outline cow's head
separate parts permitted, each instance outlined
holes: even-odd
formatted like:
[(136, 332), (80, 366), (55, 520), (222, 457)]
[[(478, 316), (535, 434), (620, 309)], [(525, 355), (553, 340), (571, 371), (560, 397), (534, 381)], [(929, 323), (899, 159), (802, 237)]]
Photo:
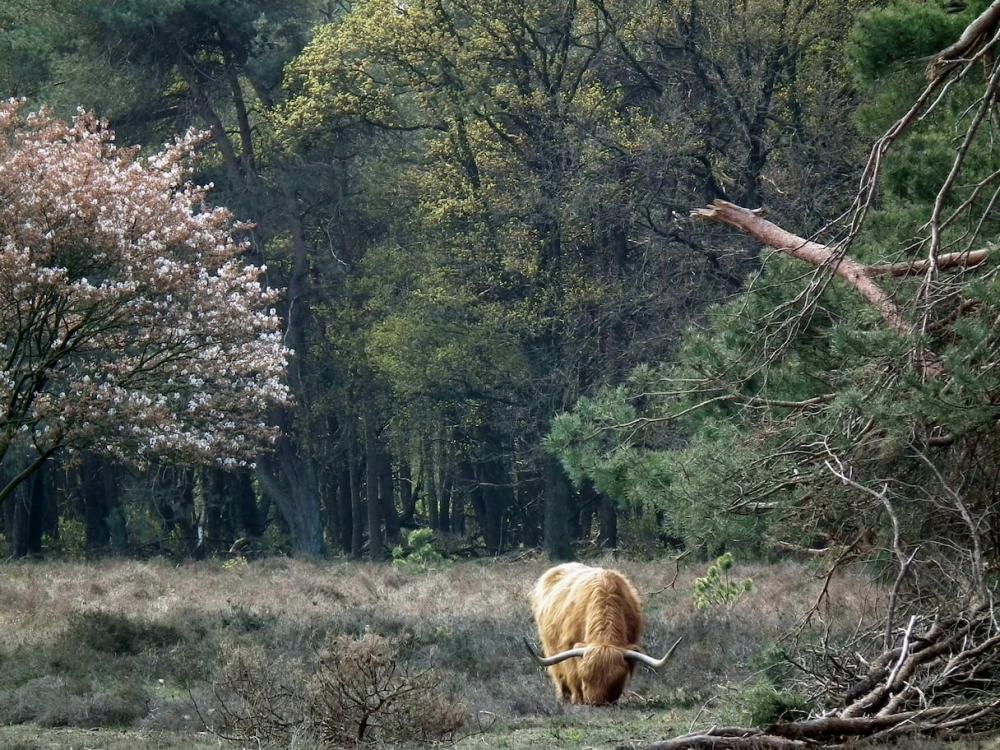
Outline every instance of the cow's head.
[(626, 647), (604, 644), (577, 644), (571, 649), (546, 657), (539, 657), (525, 638), (525, 644), (532, 656), (539, 665), (549, 667), (570, 659), (581, 659), (577, 669), (582, 684), (583, 702), (592, 705), (603, 705), (613, 703), (619, 699), (631, 674), (639, 662), (657, 670), (666, 663), (682, 639), (678, 639), (661, 659), (656, 659), (639, 651), (637, 646)]

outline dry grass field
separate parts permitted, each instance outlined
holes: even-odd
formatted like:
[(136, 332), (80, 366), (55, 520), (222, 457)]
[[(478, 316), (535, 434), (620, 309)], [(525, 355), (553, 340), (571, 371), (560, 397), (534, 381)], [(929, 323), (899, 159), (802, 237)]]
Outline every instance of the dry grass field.
[[(0, 568), (0, 748), (33, 748), (183, 748), (240, 747), (206, 731), (206, 723), (221, 731), (228, 682), (222, 680), (225, 664), (241, 653), (253, 674), (288, 683), (309, 674), (329, 637), (380, 634), (403, 643), (399, 668), (437, 669), (436, 696), (459, 706), (464, 722), (454, 742), (463, 748), (608, 747), (683, 733), (692, 725), (747, 721), (750, 708), (746, 699), (780, 636), (792, 628), (816, 597), (821, 585), (814, 572), (796, 563), (737, 567), (735, 576), (753, 578), (753, 590), (736, 603), (703, 611), (692, 605), (692, 584), (703, 569), (692, 567), (675, 574), (673, 562), (601, 562), (626, 571), (644, 595), (648, 625), (644, 646), (652, 654), (662, 653), (678, 635), (685, 638), (673, 661), (658, 674), (643, 669), (620, 704), (609, 708), (572, 707), (557, 702), (545, 674), (527, 657), (521, 638), (535, 638), (525, 593), (547, 564), (541, 560), (465, 562), (430, 571), (403, 571), (357, 563), (268, 559), (247, 564), (211, 562), (175, 566), (165, 561), (108, 561), (92, 564), (60, 562), (7, 564)], [(842, 577), (831, 582), (829, 611), (843, 622), (855, 622), (875, 593), (860, 577)], [(307, 750), (322, 746), (313, 739), (294, 736), (285, 744)]]

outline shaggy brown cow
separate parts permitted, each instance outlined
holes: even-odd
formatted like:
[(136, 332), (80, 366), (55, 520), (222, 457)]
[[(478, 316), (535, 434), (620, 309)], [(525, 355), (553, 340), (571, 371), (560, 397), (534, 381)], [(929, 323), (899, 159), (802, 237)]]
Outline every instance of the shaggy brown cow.
[(548, 668), (558, 697), (576, 703), (599, 705), (612, 703), (619, 698), (637, 663), (642, 662), (656, 669), (665, 664), (680, 641), (676, 642), (662, 659), (657, 660), (638, 650), (644, 624), (639, 596), (634, 586), (620, 572), (573, 563), (566, 563), (549, 569), (539, 578), (530, 595), (532, 610), (546, 657), (539, 658), (525, 640), (529, 650), (539, 664)]

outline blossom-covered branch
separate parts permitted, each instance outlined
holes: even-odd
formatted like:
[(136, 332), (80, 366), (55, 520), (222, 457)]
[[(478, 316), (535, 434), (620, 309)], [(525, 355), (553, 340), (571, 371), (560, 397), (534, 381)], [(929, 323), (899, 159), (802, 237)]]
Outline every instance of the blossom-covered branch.
[[(243, 263), (244, 244), (234, 237), (243, 229), (227, 210), (206, 205), (206, 187), (185, 181), (200, 135), (191, 131), (151, 157), (141, 159), (136, 150), (115, 147), (113, 133), (86, 112), (67, 124), (45, 112), (25, 113), (23, 101), (0, 103), (0, 459), (20, 446), (39, 456), (62, 447), (90, 449), (124, 461), (144, 463), (154, 456), (227, 465), (246, 463), (273, 434), (264, 417), (269, 407), (289, 399), (283, 378), (287, 356), (273, 304), (277, 293), (260, 285), (261, 268)], [(0, 487), (0, 500), (13, 488)]]

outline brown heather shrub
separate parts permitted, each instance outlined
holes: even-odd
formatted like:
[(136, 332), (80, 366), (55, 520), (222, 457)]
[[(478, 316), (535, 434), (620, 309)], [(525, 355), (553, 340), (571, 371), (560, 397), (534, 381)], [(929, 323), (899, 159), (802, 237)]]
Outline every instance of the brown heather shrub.
[(183, 638), (178, 628), (168, 624), (98, 609), (71, 612), (68, 617), (68, 628), (64, 637), (67, 642), (79, 646), (85, 646), (99, 653), (115, 655), (133, 655), (148, 650), (161, 648), (179, 643)]
[(308, 738), (320, 748), (342, 748), (371, 743), (393, 746), (403, 743), (450, 741), (465, 722), (465, 706), (441, 694), (441, 677), (432, 669), (415, 669), (405, 657), (405, 640), (367, 633), (357, 638), (331, 636), (315, 658), (298, 664), (285, 660), (268, 662), (258, 648), (238, 647), (231, 653), (215, 692), (222, 708), (226, 736), (268, 747), (288, 747), (293, 741)]
[(18, 688), (0, 696), (0, 724), (13, 724), (31, 721), (43, 726), (54, 727), (127, 727), (147, 713), (149, 698), (145, 691), (136, 685), (124, 684), (108, 688), (95, 688), (90, 684), (51, 675), (47, 675), (30, 680)]

